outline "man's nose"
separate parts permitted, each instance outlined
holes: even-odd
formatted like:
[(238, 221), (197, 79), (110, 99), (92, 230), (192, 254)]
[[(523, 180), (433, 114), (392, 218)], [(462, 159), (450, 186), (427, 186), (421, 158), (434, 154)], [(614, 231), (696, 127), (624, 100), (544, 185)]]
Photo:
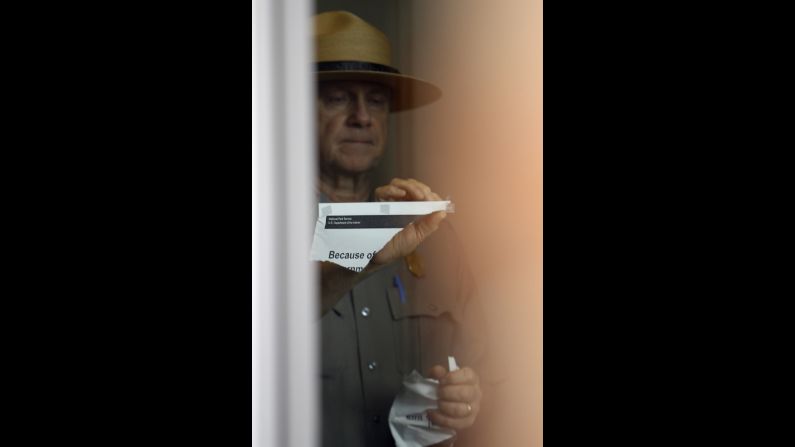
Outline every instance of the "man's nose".
[(372, 123), (372, 116), (370, 111), (367, 106), (366, 100), (363, 95), (361, 95), (356, 97), (354, 102), (352, 104), (353, 109), (351, 112), (349, 119), (349, 123), (354, 126), (369, 127)]

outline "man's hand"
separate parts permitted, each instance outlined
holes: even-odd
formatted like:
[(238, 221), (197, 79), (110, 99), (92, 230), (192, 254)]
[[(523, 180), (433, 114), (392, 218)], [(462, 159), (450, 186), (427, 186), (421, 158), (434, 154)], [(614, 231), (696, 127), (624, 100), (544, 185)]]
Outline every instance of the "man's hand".
[[(373, 258), (372, 263), (382, 265), (410, 254), (418, 247), (421, 242), (436, 230), (441, 222), (446, 216), (445, 211), (438, 211), (421, 217), (407, 226), (393, 237)], [(402, 179), (394, 178), (389, 184), (376, 188), (375, 193), (376, 201), (438, 201), (443, 200), (426, 185), (414, 179)]]
[[(330, 262), (319, 262), (321, 283), (321, 316), (326, 314), (339, 300), (342, 296), (367, 277), (391, 262), (408, 255), (416, 249), (420, 243), (436, 230), (441, 222), (446, 216), (445, 211), (438, 211), (419, 218), (401, 230), (379, 251), (362, 271), (355, 272)], [(395, 178), (387, 185), (381, 186), (375, 190), (375, 198), (379, 201), (437, 201), (442, 200), (428, 186), (414, 179), (399, 179)]]
[(431, 421), (436, 425), (460, 430), (471, 426), (476, 419), (481, 407), (482, 392), (479, 383), (479, 377), (472, 368), (466, 367), (448, 373), (443, 366), (437, 365), (431, 368), (428, 376), (440, 381), (438, 392), (438, 410), (429, 410), (428, 414)]

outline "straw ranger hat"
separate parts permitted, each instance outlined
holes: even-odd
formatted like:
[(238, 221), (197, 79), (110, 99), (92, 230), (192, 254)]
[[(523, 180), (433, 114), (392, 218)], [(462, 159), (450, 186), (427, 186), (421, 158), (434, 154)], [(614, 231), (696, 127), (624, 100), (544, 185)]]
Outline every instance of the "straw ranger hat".
[(392, 90), (392, 110), (397, 111), (415, 108), (435, 101), (441, 97), (441, 90), (429, 82), (410, 76), (402, 74), (391, 65), (391, 46), (386, 36), (379, 30), (352, 13), (344, 11), (318, 13), (314, 18), (317, 81), (336, 80), (354, 80), (376, 82), (389, 86)]

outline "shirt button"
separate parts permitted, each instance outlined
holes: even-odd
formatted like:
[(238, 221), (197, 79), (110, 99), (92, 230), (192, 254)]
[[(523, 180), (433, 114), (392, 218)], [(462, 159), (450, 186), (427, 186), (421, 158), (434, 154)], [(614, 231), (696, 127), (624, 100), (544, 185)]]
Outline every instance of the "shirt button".
[(370, 361), (367, 366), (370, 371), (371, 371), (375, 370), (377, 366), (377, 362), (373, 361)]
[(364, 317), (366, 317), (370, 314), (370, 310), (369, 307), (363, 307), (361, 311), (361, 315)]

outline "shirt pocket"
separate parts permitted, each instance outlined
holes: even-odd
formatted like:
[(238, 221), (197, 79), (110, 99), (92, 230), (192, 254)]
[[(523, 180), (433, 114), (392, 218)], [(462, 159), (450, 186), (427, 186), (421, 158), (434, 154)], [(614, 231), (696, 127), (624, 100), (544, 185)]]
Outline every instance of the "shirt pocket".
[(402, 301), (398, 287), (387, 287), (388, 300), (393, 319), (394, 349), (398, 371), (405, 375), (416, 369), (420, 374), (425, 375), (430, 367), (438, 364), (447, 367), (447, 356), (452, 355), (457, 325), (455, 321), (455, 303), (449, 295), (422, 294), (414, 290), (404, 290), (404, 297)]

